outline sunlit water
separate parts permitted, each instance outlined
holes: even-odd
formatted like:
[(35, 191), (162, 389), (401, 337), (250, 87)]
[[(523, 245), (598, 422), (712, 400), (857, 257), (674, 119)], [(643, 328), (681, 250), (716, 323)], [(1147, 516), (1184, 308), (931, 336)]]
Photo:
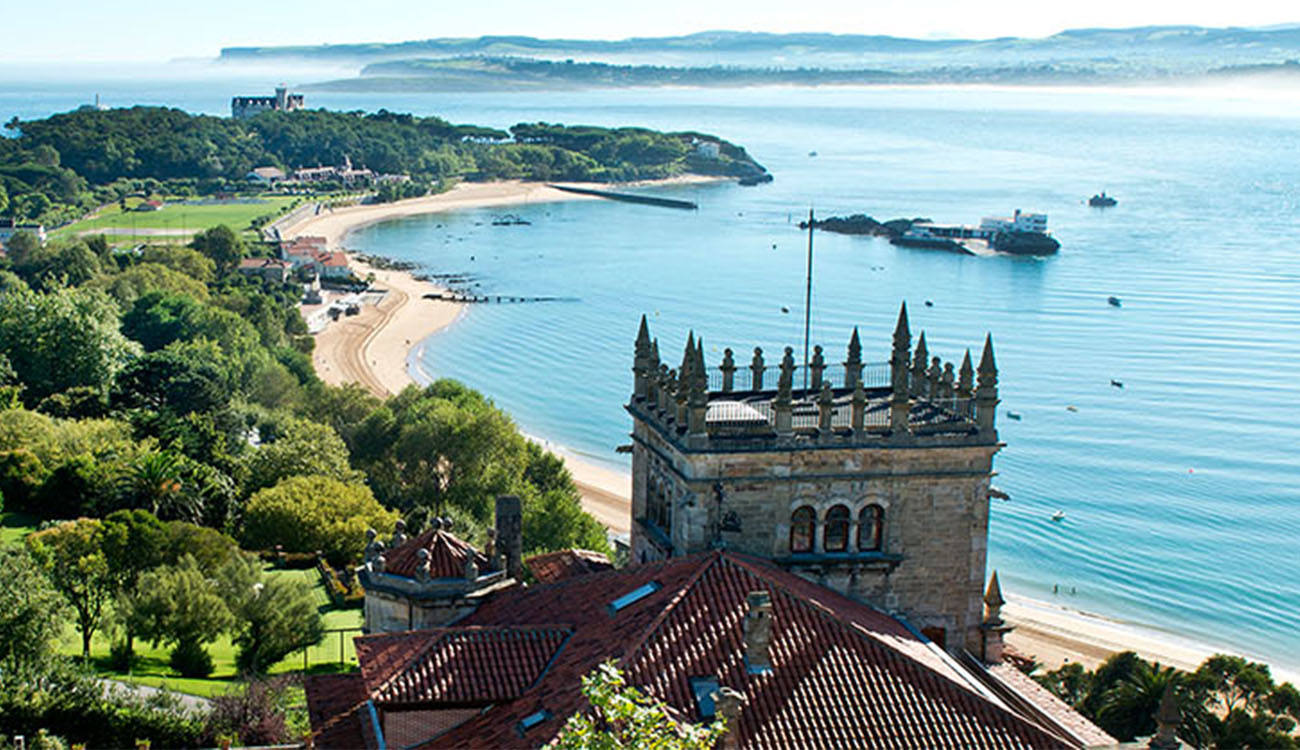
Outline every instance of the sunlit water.
[[(977, 258), (889, 246), (884, 240), (817, 234), (811, 337), (838, 363), (853, 325), (861, 326), (866, 359), (885, 360), (898, 303), (908, 301), (914, 332), (925, 329), (932, 351), (954, 361), (993, 332), (1001, 375), (1000, 437), (1008, 444), (996, 460), (997, 482), (1013, 499), (993, 505), (990, 560), (1009, 589), (1024, 595), (1150, 624), (1266, 657), (1280, 665), (1300, 665), (1300, 448), (1300, 303), (1300, 213), (1300, 103), (1258, 92), (1072, 91), (973, 89), (769, 90), (745, 91), (645, 91), (511, 95), (308, 95), (311, 106), (409, 111), (494, 126), (534, 120), (701, 130), (741, 143), (776, 175), (776, 183), (751, 189), (728, 184), (657, 190), (700, 202), (698, 213), (598, 201), (531, 205), (510, 208), (531, 226), (491, 227), (494, 209), (408, 219), (372, 226), (350, 236), (350, 248), (425, 263), (432, 271), (474, 273), (482, 293), (573, 298), (567, 302), (474, 306), (457, 324), (418, 347), (413, 365), (427, 376), (454, 376), (491, 395), (522, 427), (612, 466), (623, 466), (612, 448), (626, 440), (632, 342), (639, 314), (647, 312), (666, 360), (677, 361), (688, 329), (703, 335), (711, 366), (727, 345), (742, 354), (761, 344), (775, 363), (781, 346), (801, 344), (805, 238), (793, 225), (812, 203), (820, 215), (866, 212), (880, 219), (911, 215), (964, 223), (1017, 208), (1046, 212), (1063, 250), (1051, 259)], [(162, 103), (223, 115), (230, 95), (269, 87), (260, 83), (0, 85), (0, 115), (40, 116), (87, 100), (98, 89), (111, 104)], [(1119, 207), (1102, 211), (1082, 202), (1102, 188), (1120, 199)]]

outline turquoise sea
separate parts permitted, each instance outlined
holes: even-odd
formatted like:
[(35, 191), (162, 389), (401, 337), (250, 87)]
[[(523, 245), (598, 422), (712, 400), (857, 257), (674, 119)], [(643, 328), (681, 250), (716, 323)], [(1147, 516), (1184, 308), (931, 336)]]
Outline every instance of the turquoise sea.
[[(1293, 90), (847, 89), (662, 90), (528, 94), (382, 95), (307, 94), (310, 106), (407, 111), (496, 126), (536, 120), (706, 131), (743, 145), (777, 177), (773, 184), (748, 189), (731, 184), (662, 188), (655, 191), (700, 202), (698, 213), (599, 201), (528, 205), (508, 209), (532, 222), (531, 226), (491, 227), (494, 209), (408, 219), (368, 227), (350, 236), (350, 248), (425, 263), (432, 271), (473, 273), (481, 293), (571, 298), (565, 302), (473, 306), (455, 325), (416, 348), (413, 365), (428, 377), (454, 376), (487, 393), (526, 429), (618, 469), (614, 446), (626, 441), (632, 343), (640, 313), (647, 313), (666, 360), (678, 358), (688, 330), (703, 336), (711, 366), (727, 346), (744, 353), (761, 344), (775, 362), (783, 345), (801, 346), (805, 237), (793, 224), (809, 211), (968, 222), (1021, 209), (1046, 212), (1062, 251), (1050, 259), (978, 258), (890, 246), (882, 240), (817, 234), (811, 337), (838, 363), (853, 326), (860, 326), (867, 360), (885, 360), (897, 305), (907, 300), (914, 332), (924, 328), (931, 350), (952, 361), (993, 333), (1001, 377), (999, 486), (1013, 498), (992, 507), (990, 563), (1013, 593), (1158, 627), (1181, 637), (1230, 646), (1295, 670), (1300, 663), (1300, 164), (1300, 99)], [(73, 107), (100, 92), (108, 104), (160, 103), (223, 115), (230, 95), (268, 90), (274, 79), (134, 80), (32, 79), (0, 67), (0, 118), (39, 116)], [(1103, 189), (1121, 201), (1109, 210), (1089, 209), (1085, 198)]]

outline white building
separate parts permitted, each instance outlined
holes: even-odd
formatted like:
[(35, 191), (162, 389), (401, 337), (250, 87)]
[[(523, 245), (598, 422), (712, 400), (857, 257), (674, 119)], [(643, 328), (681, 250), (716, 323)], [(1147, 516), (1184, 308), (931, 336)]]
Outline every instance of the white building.
[(45, 228), (42, 224), (34, 222), (25, 222), (10, 218), (0, 218), (0, 248), (4, 247), (12, 236), (23, 231), (28, 232), (36, 236), (42, 245), (46, 242), (47, 236)]

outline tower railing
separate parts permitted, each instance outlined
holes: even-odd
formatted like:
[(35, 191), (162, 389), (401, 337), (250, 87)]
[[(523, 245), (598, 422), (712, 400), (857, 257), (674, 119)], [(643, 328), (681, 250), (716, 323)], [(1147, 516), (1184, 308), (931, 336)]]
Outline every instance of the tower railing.
[[(761, 388), (755, 388), (754, 372), (750, 365), (738, 365), (732, 374), (731, 388), (725, 388), (726, 380), (724, 371), (719, 367), (708, 367), (707, 372), (707, 388), (710, 393), (770, 391), (776, 391), (780, 374), (780, 365), (770, 363), (765, 366), (762, 373)], [(864, 389), (888, 388), (890, 384), (890, 364), (886, 362), (863, 363), (862, 377)], [(833, 389), (846, 388), (845, 368), (840, 364), (826, 366), (822, 373), (822, 382), (829, 382)], [(805, 365), (795, 365), (792, 381), (795, 393), (803, 390)], [(811, 390), (815, 381), (814, 372), (808, 372), (808, 383)]]

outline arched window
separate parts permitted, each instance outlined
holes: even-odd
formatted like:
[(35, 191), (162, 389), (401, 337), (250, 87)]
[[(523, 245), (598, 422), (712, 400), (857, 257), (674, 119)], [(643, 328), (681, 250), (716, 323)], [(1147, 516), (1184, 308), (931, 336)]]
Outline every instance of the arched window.
[(825, 517), (824, 548), (825, 552), (842, 552), (847, 550), (849, 539), (849, 526), (851, 514), (849, 508), (844, 505), (836, 505), (828, 510)]
[(877, 551), (882, 550), (884, 511), (881, 506), (872, 504), (867, 506), (860, 511), (859, 520), (857, 546), (860, 551)]
[(790, 536), (790, 552), (795, 553), (812, 551), (815, 520), (815, 510), (810, 506), (802, 506), (794, 511), (791, 517)]

